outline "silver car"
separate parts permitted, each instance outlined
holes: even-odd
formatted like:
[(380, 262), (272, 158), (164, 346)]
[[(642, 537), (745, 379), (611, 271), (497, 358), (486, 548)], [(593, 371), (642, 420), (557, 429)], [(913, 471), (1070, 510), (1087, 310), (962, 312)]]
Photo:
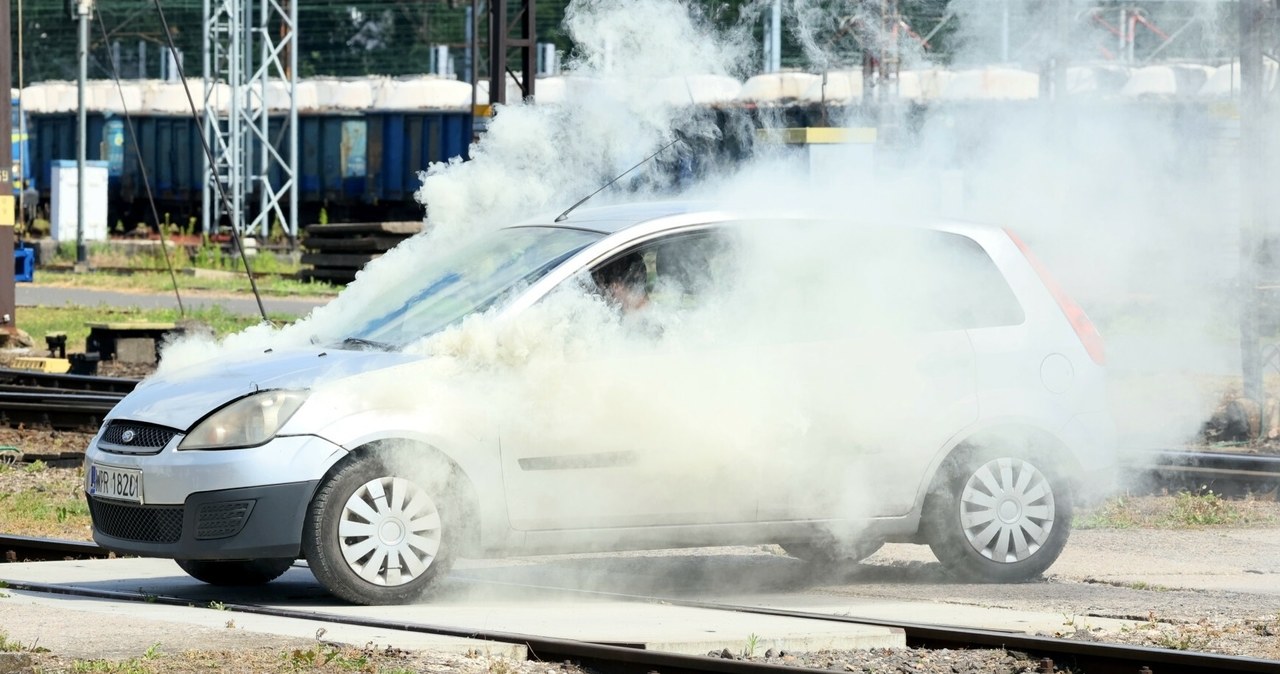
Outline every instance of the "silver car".
[[(1103, 345), (1091, 322), (1014, 234), (1004, 229), (952, 221), (894, 226), (738, 214), (689, 202), (597, 207), (502, 229), (418, 262), (411, 278), (343, 316), (344, 329), (317, 344), (236, 354), (149, 378), (115, 407), (86, 452), (86, 488), (96, 542), (121, 553), (174, 559), (190, 576), (215, 585), (268, 583), (302, 557), (322, 585), (341, 599), (370, 605), (415, 601), (446, 575), (454, 558), (772, 542), (814, 564), (854, 564), (888, 542), (925, 543), (959, 579), (1010, 583), (1037, 577), (1055, 561), (1067, 541), (1075, 501), (1114, 474), (1113, 429), (1105, 406)], [(582, 297), (620, 317), (614, 326), (638, 347), (572, 354), (528, 373), (510, 359), (462, 380), (440, 363), (459, 357), (414, 346), (483, 324), (517, 325), (563, 296)], [(574, 339), (574, 312), (556, 328)]]

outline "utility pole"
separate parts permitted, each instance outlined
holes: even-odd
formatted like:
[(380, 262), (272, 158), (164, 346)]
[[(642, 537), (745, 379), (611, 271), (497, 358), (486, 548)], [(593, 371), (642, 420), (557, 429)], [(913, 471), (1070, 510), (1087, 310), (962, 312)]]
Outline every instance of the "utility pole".
[(93, 0), (77, 0), (75, 10), (79, 25), (78, 55), (79, 59), (78, 92), (78, 132), (77, 155), (77, 218), (76, 241), (77, 268), (83, 270), (88, 263), (87, 249), (84, 238), (86, 207), (86, 181), (85, 172), (87, 145), (87, 126), (86, 103), (87, 57), (89, 45), (88, 31), (89, 21), (93, 8)]
[[(300, 0), (205, 0), (203, 23), (204, 124), (214, 157), (211, 165), (205, 156), (202, 218), (204, 233), (216, 233), (224, 216), (238, 234), (267, 237), (277, 221), (292, 243), (298, 240), (298, 198), (297, 13)], [(177, 73), (182, 65), (172, 53), (173, 70)], [(271, 124), (271, 108), (277, 106), (276, 125)], [(249, 209), (256, 192), (257, 210)], [(222, 98), (224, 90), (229, 95), (230, 105)]]
[(24, 75), (24, 35), (25, 27), (24, 23), (23, 0), (18, 0), (17, 5), (17, 68), (19, 99), (19, 135), (20, 139), (19, 154), (19, 162), (25, 175), (11, 176), (11, 181), (20, 181), (18, 200), (18, 212), (17, 221), (22, 227), (22, 231), (27, 231), (26, 215), (27, 211), (26, 197), (30, 187), (30, 180), (23, 177), (32, 173), (29, 167), (27, 125), (23, 102), (24, 98), (21, 93), (25, 86)]
[[(506, 88), (507, 60), (509, 50), (518, 48), (521, 58), (521, 74), (515, 81), (521, 90), (522, 98), (529, 99), (535, 95), (536, 63), (536, 0), (489, 0), (489, 53), (490, 105), (506, 103)], [(513, 24), (518, 25), (518, 36), (512, 36)], [(513, 17), (510, 11), (512, 3), (517, 7)]]
[(1239, 268), (1241, 365), (1244, 397), (1261, 406), (1265, 401), (1260, 332), (1261, 307), (1260, 286), (1260, 265), (1268, 222), (1267, 196), (1270, 185), (1271, 141), (1266, 127), (1267, 105), (1263, 71), (1266, 25), (1273, 15), (1270, 0), (1241, 0), (1238, 4), (1241, 90), (1240, 109), (1240, 151), (1241, 191)]
[[(4, 162), (0, 170), (0, 253), (12, 258), (14, 238), (14, 217), (15, 213), (11, 170), (12, 154), (11, 102), (9, 96), (5, 96), (0, 104), (0, 150), (4, 156)], [(16, 335), (15, 312), (15, 281), (12, 262), (8, 262), (4, 265), (9, 271), (6, 278), (0, 277), (0, 331), (0, 334)], [(10, 0), (0, 0), (0, 34), (5, 38), (4, 47), (0, 49), (0, 86), (6, 93), (10, 92), (12, 81), (11, 70), (11, 51)]]

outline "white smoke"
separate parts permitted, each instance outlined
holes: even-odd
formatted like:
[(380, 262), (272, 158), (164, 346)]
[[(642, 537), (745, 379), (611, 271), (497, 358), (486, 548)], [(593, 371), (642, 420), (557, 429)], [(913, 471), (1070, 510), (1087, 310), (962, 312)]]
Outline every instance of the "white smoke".
[[(661, 339), (644, 339), (582, 279), (511, 321), (496, 321), (497, 311), (473, 315), (410, 348), (426, 357), (413, 373), (377, 373), (316, 391), (332, 405), (397, 406), (428, 411), (457, 434), (479, 443), (501, 430), (504, 449), (535, 443), (620, 455), (654, 449), (643, 469), (679, 477), (641, 495), (607, 480), (585, 486), (577, 475), (531, 499), (520, 513), (534, 521), (586, 515), (581, 505), (609, 499), (634, 505), (634, 519), (652, 514), (644, 508), (696, 492), (707, 512), (733, 507), (734, 499), (774, 497), (784, 513), (860, 515), (905, 503), (868, 503), (867, 475), (850, 472), (846, 452), (862, 449), (883, 462), (875, 480), (911, 493), (928, 456), (903, 457), (890, 450), (918, 432), (913, 416), (935, 412), (949, 393), (889, 364), (908, 361), (915, 344), (895, 332), (866, 331), (853, 351), (815, 339), (790, 343), (787, 336), (847, 326), (855, 316), (867, 325), (924, 318), (896, 306), (866, 308), (857, 288), (890, 286), (902, 297), (920, 298), (932, 279), (846, 253), (885, 243), (841, 235), (800, 247), (783, 229), (747, 240), (744, 268), (769, 271), (713, 293), (698, 311), (652, 309)], [(916, 131), (912, 141), (837, 149), (820, 164), (764, 143), (734, 173), (706, 182), (690, 192), (752, 218), (807, 216), (898, 227), (956, 214), (1018, 230), (1113, 339), (1113, 369), (1131, 376), (1118, 387), (1117, 417), (1147, 442), (1176, 442), (1189, 436), (1205, 410), (1192, 375), (1231, 367), (1221, 350), (1221, 293), (1235, 273), (1219, 254), (1222, 229), (1231, 229), (1229, 175), (1196, 170), (1212, 157), (1211, 130), (1189, 125), (1155, 101), (1021, 101), (981, 88), (984, 97), (961, 102), (945, 97), (932, 108), (880, 121)], [(396, 305), (427, 262), (499, 227), (541, 214), (549, 219), (681, 133), (715, 134), (692, 108), (655, 92), (672, 77), (737, 74), (756, 57), (747, 46), (748, 29), (718, 33), (686, 2), (675, 0), (573, 2), (565, 25), (580, 49), (568, 69), (574, 82), (558, 105), (514, 104), (501, 108), (467, 162), (431, 166), (418, 196), (427, 207), (427, 232), (370, 264), (338, 299), (288, 329), (248, 331), (224, 341), (226, 349), (333, 341), (349, 332), (351, 314), (369, 307)], [(866, 2), (788, 2), (797, 40), (816, 71), (849, 66), (850, 54), (837, 35), (858, 28), (864, 44), (884, 44), (884, 25), (861, 13)], [(993, 25), (977, 11), (984, 3), (956, 0), (960, 37), (973, 48), (955, 55), (956, 63), (972, 63), (989, 51)], [(186, 342), (166, 351), (166, 369), (217, 353), (207, 343)], [(1062, 43), (1020, 44), (1016, 57), (1029, 74)], [(656, 178), (630, 183), (629, 199), (645, 198), (666, 185)], [(904, 67), (926, 67), (929, 56), (903, 39)], [(790, 280), (761, 288), (763, 278)], [(999, 78), (978, 77), (983, 88)]]

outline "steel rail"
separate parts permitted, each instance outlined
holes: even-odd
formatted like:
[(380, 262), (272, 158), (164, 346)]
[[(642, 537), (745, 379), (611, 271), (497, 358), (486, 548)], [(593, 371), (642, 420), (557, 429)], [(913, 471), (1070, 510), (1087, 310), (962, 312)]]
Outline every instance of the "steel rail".
[[(1280, 672), (1280, 661), (1120, 644), (1111, 644), (1029, 635), (1014, 631), (971, 628), (794, 610), (515, 583), (507, 583), (461, 578), (463, 582), (508, 586), (620, 600), (828, 622), (837, 622), (877, 626), (904, 631), (908, 647), (927, 649), (966, 649), (983, 648), (1013, 650), (1092, 674), (1134, 674), (1147, 668), (1154, 674), (1176, 673), (1187, 674)], [(323, 621), (383, 629), (525, 644), (533, 656), (550, 661), (570, 659), (615, 667), (619, 664), (661, 668), (665, 671), (714, 672), (796, 671), (794, 667), (778, 670), (775, 665), (651, 652), (621, 646), (495, 631), (480, 631), (437, 625), (339, 615), (322, 611), (290, 609), (249, 604), (224, 604), (226, 610), (270, 616)], [(189, 606), (189, 599), (28, 582), (7, 582), (14, 589), (112, 599)], [(0, 536), (0, 550), (11, 540), (36, 552), (45, 545), (49, 554), (87, 558), (106, 556), (107, 552), (93, 543)], [(650, 654), (653, 658), (636, 657), (636, 653)], [(613, 659), (625, 653), (626, 659)]]
[(1264, 475), (1280, 479), (1280, 455), (1266, 455), (1226, 452), (1218, 452), (1175, 450), (1152, 450), (1145, 453), (1147, 460), (1144, 464), (1164, 470), (1180, 472), (1190, 472), (1203, 471), (1209, 474), (1232, 475)]
[(1019, 631), (974, 628), (842, 614), (838, 615), (805, 611), (674, 598), (484, 580), (461, 577), (464, 582), (582, 595), (597, 599), (663, 604), (691, 608), (877, 626), (903, 630), (908, 647), (928, 649), (963, 649), (986, 648), (1020, 651), (1039, 659), (1049, 659), (1058, 667), (1066, 666), (1090, 674), (1136, 674), (1146, 667), (1154, 674), (1174, 673), (1197, 674), (1248, 672), (1280, 672), (1280, 661), (1130, 645), (1093, 642), (1029, 635)]
[(42, 393), (6, 391), (0, 393), (0, 421), (10, 424), (36, 424), (63, 430), (96, 430), (104, 418), (121, 399), (121, 395), (89, 393)]
[(842, 622), (898, 628), (904, 630), (908, 647), (932, 649), (962, 649), (987, 648), (1019, 651), (1040, 659), (1050, 659), (1056, 667), (1066, 667), (1091, 674), (1134, 674), (1148, 670), (1153, 674), (1191, 674), (1280, 672), (1280, 661), (1273, 660), (1121, 644), (1114, 644), (1047, 637), (995, 630), (944, 626), (902, 621), (891, 621), (855, 616), (840, 616), (793, 610), (665, 600), (673, 604), (754, 614), (835, 622)]
[(60, 539), (49, 539), (14, 535), (0, 534), (0, 553), (6, 561), (55, 561), (69, 559), (96, 559), (109, 557), (112, 553), (91, 542), (75, 541)]
[(0, 368), (0, 384), (18, 386), (33, 386), (42, 388), (73, 391), (126, 394), (132, 391), (140, 381), (133, 379), (110, 377), (67, 374), (55, 374), (32, 370), (8, 368)]
[[(525, 645), (529, 650), (529, 658), (548, 662), (573, 661), (586, 668), (609, 672), (632, 672), (647, 673), (655, 670), (673, 674), (715, 672), (730, 674), (796, 674), (798, 667), (700, 656), (694, 656), (644, 650), (638, 646), (607, 644), (502, 631), (478, 630), (440, 625), (341, 615), (319, 611), (270, 607), (253, 604), (219, 603), (216, 610), (285, 618), (324, 622), (422, 634), (431, 634), (495, 642)], [(191, 600), (169, 595), (158, 595), (60, 585), (27, 581), (6, 581), (7, 587), (12, 590), (120, 601), (141, 602), (171, 606), (193, 607)]]

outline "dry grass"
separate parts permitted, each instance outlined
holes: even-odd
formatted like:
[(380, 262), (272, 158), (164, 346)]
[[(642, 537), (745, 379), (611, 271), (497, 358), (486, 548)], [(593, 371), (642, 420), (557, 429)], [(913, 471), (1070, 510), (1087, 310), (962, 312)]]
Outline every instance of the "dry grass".
[(92, 672), (111, 674), (207, 674), (217, 672), (237, 672), (247, 674), (280, 674), (290, 672), (313, 672), (339, 674), (350, 672), (391, 674), (461, 672), (471, 674), (524, 674), (543, 673), (551, 669), (569, 674), (579, 674), (583, 671), (575, 666), (563, 666), (532, 662), (520, 662), (476, 652), (465, 656), (422, 652), (414, 653), (398, 649), (369, 646), (358, 648), (321, 643), (307, 648), (258, 648), (231, 650), (192, 650), (171, 654), (154, 647), (137, 657), (124, 660), (74, 660), (59, 657), (55, 654), (32, 655), (36, 671), (46, 674)]
[(1077, 513), (1074, 522), (1076, 528), (1089, 529), (1159, 528), (1163, 529), (1196, 528), (1219, 526), (1244, 527), (1273, 525), (1280, 521), (1280, 502), (1258, 498), (1226, 499), (1211, 492), (1196, 494), (1182, 492), (1170, 495), (1134, 496), (1120, 496), (1112, 498), (1095, 508)]

